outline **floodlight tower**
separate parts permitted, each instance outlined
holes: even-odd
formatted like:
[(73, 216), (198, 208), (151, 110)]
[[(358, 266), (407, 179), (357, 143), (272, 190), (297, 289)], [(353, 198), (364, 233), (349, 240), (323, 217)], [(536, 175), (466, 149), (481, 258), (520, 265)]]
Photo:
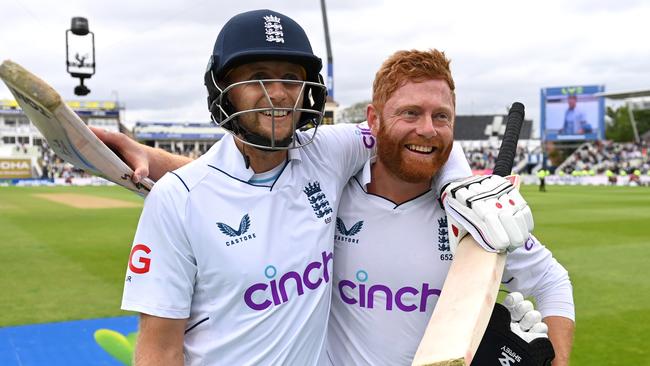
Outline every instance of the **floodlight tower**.
[(328, 94), (325, 109), (325, 114), (323, 120), (323, 124), (334, 124), (334, 113), (338, 105), (334, 100), (334, 91), (333, 68), (333, 59), (330, 40), (325, 0), (320, 0), (322, 15), (323, 19), (325, 40), (326, 44), (327, 62), (327, 79), (326, 83)]

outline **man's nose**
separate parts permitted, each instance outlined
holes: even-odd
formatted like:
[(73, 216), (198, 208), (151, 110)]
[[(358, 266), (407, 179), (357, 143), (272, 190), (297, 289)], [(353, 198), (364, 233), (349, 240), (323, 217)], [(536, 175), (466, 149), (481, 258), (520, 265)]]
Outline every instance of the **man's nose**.
[(282, 101), (288, 96), (288, 92), (287, 87), (283, 82), (278, 81), (269, 82), (265, 83), (265, 87), (267, 91), (269, 97), (273, 102), (277, 102)]
[(425, 115), (419, 119), (416, 129), (417, 134), (426, 138), (431, 138), (437, 136), (437, 131), (434, 125), (432, 117), (427, 115)]

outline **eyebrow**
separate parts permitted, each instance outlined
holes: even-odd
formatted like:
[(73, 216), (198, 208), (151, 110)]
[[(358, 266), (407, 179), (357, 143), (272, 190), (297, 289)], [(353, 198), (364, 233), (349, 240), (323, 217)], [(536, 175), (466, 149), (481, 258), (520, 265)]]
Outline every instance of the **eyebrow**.
[[(407, 109), (414, 109), (423, 110), (424, 108), (417, 104), (409, 104), (397, 108), (395, 109), (395, 113), (403, 111)], [(451, 114), (453, 114), (452, 109), (444, 106), (440, 107), (436, 108), (432, 111), (435, 113), (436, 112), (445, 112)]]

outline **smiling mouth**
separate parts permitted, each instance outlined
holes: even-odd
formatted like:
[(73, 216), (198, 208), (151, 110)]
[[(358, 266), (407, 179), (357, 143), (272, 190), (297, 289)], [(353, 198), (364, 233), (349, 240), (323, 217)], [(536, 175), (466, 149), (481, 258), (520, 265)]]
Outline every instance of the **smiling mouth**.
[(436, 148), (432, 146), (428, 146), (411, 144), (408, 144), (404, 146), (410, 151), (421, 154), (430, 154), (437, 150), (436, 149)]
[(273, 111), (268, 110), (259, 112), (265, 116), (270, 117), (284, 117), (288, 115), (289, 115), (290, 112), (285, 110), (275, 110)]

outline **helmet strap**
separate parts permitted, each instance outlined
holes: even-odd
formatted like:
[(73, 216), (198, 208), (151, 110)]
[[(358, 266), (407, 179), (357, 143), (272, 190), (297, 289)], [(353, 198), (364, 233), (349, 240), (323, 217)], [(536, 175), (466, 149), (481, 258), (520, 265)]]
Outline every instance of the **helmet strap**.
[[(240, 136), (240, 139), (245, 143), (247, 142), (252, 144), (264, 146), (268, 146), (268, 149), (262, 148), (255, 146), (250, 146), (259, 150), (268, 151), (272, 151), (272, 140), (269, 138), (253, 132), (249, 130), (242, 126), (236, 118), (230, 121), (232, 128), (233, 133)], [(290, 145), (293, 141), (293, 135), (284, 139), (275, 141), (275, 145), (279, 147), (285, 147)]]

